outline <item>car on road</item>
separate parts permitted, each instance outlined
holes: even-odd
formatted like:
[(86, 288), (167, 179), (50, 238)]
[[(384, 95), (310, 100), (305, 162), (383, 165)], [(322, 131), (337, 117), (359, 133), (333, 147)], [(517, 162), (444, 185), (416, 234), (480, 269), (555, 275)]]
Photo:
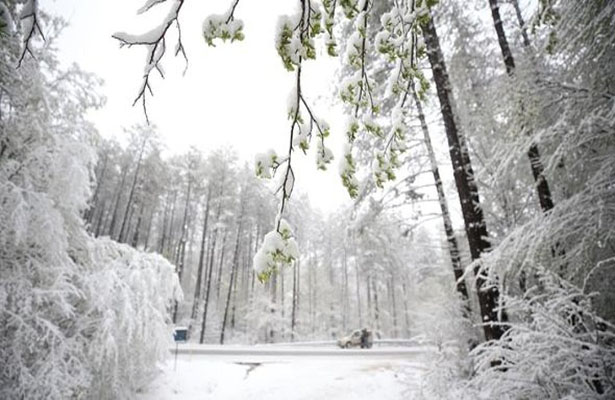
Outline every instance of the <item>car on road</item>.
[(366, 328), (358, 329), (352, 332), (350, 335), (339, 338), (337, 342), (338, 346), (342, 348), (360, 347), (361, 348), (371, 348), (373, 345), (373, 332)]

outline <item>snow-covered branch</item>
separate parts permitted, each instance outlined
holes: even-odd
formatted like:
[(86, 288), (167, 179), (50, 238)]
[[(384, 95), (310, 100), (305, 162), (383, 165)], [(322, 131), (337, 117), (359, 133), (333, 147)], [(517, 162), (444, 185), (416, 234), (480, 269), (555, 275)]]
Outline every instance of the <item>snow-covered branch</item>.
[(38, 0), (27, 0), (20, 12), (19, 17), (21, 21), (23, 33), (22, 48), (18, 63), (18, 67), (21, 65), (25, 57), (26, 53), (34, 57), (32, 46), (32, 42), (37, 32), (45, 40), (40, 24), (38, 4)]
[[(166, 51), (166, 36), (171, 26), (175, 25), (177, 30), (178, 38), (174, 50), (175, 57), (180, 54), (185, 58), (187, 68), (188, 59), (182, 42), (181, 29), (180, 23), (178, 18), (185, 0), (169, 0), (172, 3), (169, 11), (159, 25), (146, 33), (134, 35), (123, 32), (118, 32), (111, 36), (120, 42), (120, 46), (143, 46), (147, 49), (146, 63), (141, 84), (138, 91), (138, 94), (133, 103), (134, 106), (140, 99), (142, 101), (143, 109), (146, 119), (149, 123), (146, 101), (147, 94), (154, 95), (150, 83), (150, 75), (155, 69), (164, 79), (164, 71), (160, 63)], [(146, 12), (156, 5), (166, 2), (167, 0), (148, 0), (145, 4), (139, 11), (140, 14)]]

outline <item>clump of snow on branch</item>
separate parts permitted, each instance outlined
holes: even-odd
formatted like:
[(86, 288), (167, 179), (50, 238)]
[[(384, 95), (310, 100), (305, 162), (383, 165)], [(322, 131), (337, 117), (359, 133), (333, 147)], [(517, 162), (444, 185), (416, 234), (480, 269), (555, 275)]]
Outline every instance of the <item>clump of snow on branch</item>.
[(299, 254), (298, 246), (293, 236), (292, 228), (284, 219), (280, 220), (278, 229), (270, 232), (265, 235), (262, 245), (254, 257), (253, 263), (253, 267), (260, 281), (264, 282), (268, 280), (272, 274), (276, 273), (279, 269), (292, 264), (294, 260), (298, 260)]

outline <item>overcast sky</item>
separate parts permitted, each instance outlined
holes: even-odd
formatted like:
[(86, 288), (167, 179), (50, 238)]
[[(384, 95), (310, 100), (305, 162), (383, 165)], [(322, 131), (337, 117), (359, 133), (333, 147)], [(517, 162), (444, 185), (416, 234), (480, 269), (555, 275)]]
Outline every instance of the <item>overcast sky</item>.
[[(226, 11), (231, 0), (186, 1), (180, 17), (183, 41), (189, 58), (189, 66), (184, 76), (184, 59), (175, 59), (170, 50), (163, 60), (166, 77), (163, 81), (157, 74), (152, 82), (154, 97), (148, 99), (148, 111), (151, 121), (156, 124), (170, 153), (181, 153), (193, 145), (205, 151), (227, 145), (234, 147), (242, 160), (253, 163), (255, 154), (272, 148), (281, 153), (287, 147), (290, 124), (286, 117), (287, 97), (294, 84), (294, 74), (285, 70), (275, 50), (274, 33), (279, 14), (293, 12), (295, 3), (287, 0), (241, 1), (234, 15), (244, 21), (245, 41), (221, 44), (214, 48), (208, 47), (202, 38), (202, 21), (210, 14), (220, 14)], [(105, 81), (102, 92), (107, 98), (106, 107), (93, 113), (91, 117), (102, 135), (121, 137), (123, 128), (145, 121), (142, 109), (132, 104), (138, 89), (145, 61), (145, 50), (140, 48), (121, 48), (111, 35), (119, 31), (138, 34), (148, 31), (166, 14), (167, 5), (158, 6), (148, 15), (137, 16), (136, 12), (146, 0), (42, 0), (42, 7), (66, 19), (70, 25), (63, 33), (58, 44), (62, 61), (66, 63), (76, 62), (85, 70), (95, 73)], [(341, 107), (333, 105), (330, 99), (337, 61), (322, 54), (319, 60), (306, 63), (303, 86), (318, 115), (328, 121), (332, 127), (330, 145), (339, 159), (343, 138), (343, 115)], [(350, 200), (339, 180), (336, 158), (327, 172), (316, 171), (314, 153), (294, 158), (297, 177), (296, 190), (307, 192), (313, 204), (327, 212)], [(166, 44), (171, 50), (175, 44)]]

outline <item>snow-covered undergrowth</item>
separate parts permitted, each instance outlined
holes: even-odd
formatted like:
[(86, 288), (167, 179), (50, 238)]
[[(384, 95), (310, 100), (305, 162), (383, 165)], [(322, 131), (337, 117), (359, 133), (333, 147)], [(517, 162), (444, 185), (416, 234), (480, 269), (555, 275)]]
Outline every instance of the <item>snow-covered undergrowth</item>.
[(541, 280), (542, 288), (534, 287), (523, 299), (508, 299), (509, 309), (517, 314), (527, 316), (520, 321), (511, 323), (511, 327), (500, 341), (483, 344), (474, 350), (478, 372), (469, 387), (487, 398), (514, 399), (525, 398), (565, 399), (590, 399), (611, 398), (615, 392), (615, 326), (601, 318), (591, 308), (591, 297), (553, 274), (546, 274)]

